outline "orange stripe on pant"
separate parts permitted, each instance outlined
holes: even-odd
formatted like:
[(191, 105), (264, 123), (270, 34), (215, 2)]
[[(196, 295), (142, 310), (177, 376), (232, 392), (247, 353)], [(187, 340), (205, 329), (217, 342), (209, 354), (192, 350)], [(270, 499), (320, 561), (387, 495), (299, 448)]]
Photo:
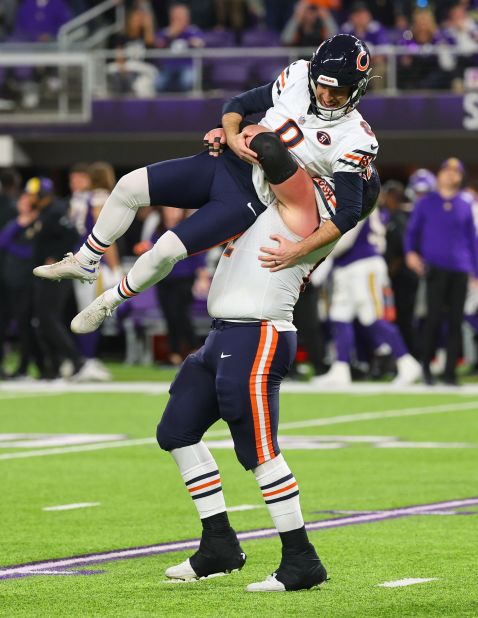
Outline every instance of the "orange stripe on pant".
[(262, 381), (262, 398), (264, 413), (266, 437), (269, 453), (272, 459), (276, 454), (273, 446), (272, 439), (270, 413), (268, 398), (268, 392), (267, 388), (271, 365), (277, 348), (278, 340), (278, 332), (271, 324), (272, 332), (272, 341), (268, 356), (265, 364), (264, 371), (261, 381)]
[(204, 488), (217, 484), (221, 482), (220, 479), (216, 479), (216, 480), (211, 481), (195, 487), (189, 488), (188, 489), (189, 493), (191, 493)]
[[(270, 368), (277, 346), (278, 338), (278, 334), (275, 328), (269, 323), (264, 321), (261, 326), (261, 335), (258, 350), (254, 362), (252, 371), (249, 382), (250, 395), (253, 418), (256, 447), (258, 458), (258, 464), (263, 464), (266, 460), (262, 443), (259, 406), (258, 403), (260, 396), (264, 415), (264, 426), (269, 455), (273, 458), (275, 454), (272, 441), (269, 404), (268, 399), (267, 386)], [(269, 327), (272, 332), (272, 338), (260, 379), (261, 389), (262, 393), (259, 395), (257, 385), (258, 370), (263, 360)]]
[(265, 460), (261, 440), (260, 429), (259, 412), (257, 402), (257, 398), (256, 379), (258, 370), (264, 349), (267, 335), (267, 323), (263, 322), (261, 326), (261, 331), (260, 340), (249, 381), (250, 398), (252, 411), (257, 454), (258, 456), (258, 464), (264, 463)]

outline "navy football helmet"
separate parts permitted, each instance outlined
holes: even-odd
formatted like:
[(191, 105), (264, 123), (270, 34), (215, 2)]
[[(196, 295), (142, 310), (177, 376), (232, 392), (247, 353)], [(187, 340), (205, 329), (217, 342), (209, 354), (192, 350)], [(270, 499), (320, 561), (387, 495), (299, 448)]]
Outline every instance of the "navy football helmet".
[[(339, 34), (328, 39), (322, 43), (313, 55), (309, 64), (309, 90), (311, 101), (311, 110), (315, 115), (324, 120), (330, 121), (337, 120), (349, 113), (355, 108), (366, 91), (371, 71), (370, 65), (371, 57), (367, 46), (364, 42), (352, 35), (346, 34)], [(351, 87), (350, 96), (344, 105), (336, 109), (332, 109), (321, 106), (316, 94), (317, 85), (333, 87)]]

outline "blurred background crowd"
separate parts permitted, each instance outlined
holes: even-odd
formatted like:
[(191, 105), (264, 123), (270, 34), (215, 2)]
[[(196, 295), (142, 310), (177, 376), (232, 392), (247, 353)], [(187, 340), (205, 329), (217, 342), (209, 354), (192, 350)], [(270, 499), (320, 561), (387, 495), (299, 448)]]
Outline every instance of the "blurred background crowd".
[[(299, 332), (299, 348), (292, 377), (298, 379), (315, 375), (322, 384), (347, 384), (353, 379), (381, 379), (400, 374), (400, 356), (408, 355), (422, 363), (422, 373), (411, 376), (432, 385), (439, 374), (447, 384), (457, 384), (456, 367), (465, 360), (470, 373), (477, 368), (478, 308), (478, 239), (474, 222), (478, 215), (478, 187), (459, 160), (449, 157), (435, 172), (419, 168), (406, 180), (389, 179), (384, 182), (377, 209), (356, 236), (318, 268), (297, 304), (294, 320)], [(106, 253), (99, 280), (93, 285), (65, 281), (58, 283), (33, 278), (32, 265), (54, 262), (84, 241), (115, 182), (115, 172), (108, 163), (99, 162), (89, 165), (80, 163), (70, 169), (64, 186), (58, 176), (57, 189), (49, 177), (23, 178), (15, 169), (4, 169), (0, 175), (0, 285), (3, 291), (0, 306), (0, 353), (15, 359), (15, 365), (8, 373), (2, 364), (2, 379), (24, 379), (32, 375), (43, 380), (64, 377), (79, 381), (100, 381), (112, 378), (101, 359), (120, 360), (133, 364), (179, 365), (186, 354), (199, 347), (211, 324), (206, 312), (206, 297), (221, 247), (178, 263), (165, 281), (123, 304), (112, 318), (108, 318), (101, 332), (73, 337), (67, 326), (72, 316), (105, 289), (118, 281), (137, 256), (150, 248), (160, 235), (190, 213), (162, 205), (141, 209), (128, 232)], [(350, 282), (344, 301), (341, 281), (348, 271), (358, 283), (359, 290)], [(397, 347), (392, 328), (398, 329), (400, 341)]]
[[(112, 95), (151, 97), (164, 92), (210, 91), (220, 88), (239, 90), (270, 81), (291, 55), (291, 49), (315, 48), (325, 39), (339, 32), (351, 33), (366, 41), (373, 50), (375, 74), (382, 76), (371, 84), (372, 89), (449, 89), (459, 91), (477, 80), (475, 68), (478, 55), (478, 3), (474, 0), (438, 0), (432, 4), (425, 0), (379, 0), (375, 2), (340, 0), (187, 0), (180, 2), (136, 0), (112, 2), (124, 8), (123, 18), (113, 26), (113, 14), (105, 10), (96, 17), (96, 8), (105, 5), (91, 0), (3, 0), (0, 4), (0, 45), (25, 49), (25, 44), (48, 48), (63, 40), (62, 48), (81, 49), (82, 40), (91, 49), (102, 50), (96, 57), (96, 90)], [(40, 69), (27, 66), (4, 68), (0, 66), (0, 110), (19, 102), (23, 108), (35, 108), (44, 99), (61, 89), (65, 79), (51, 68)], [(257, 48), (283, 48), (284, 57), (268, 54), (258, 60)], [(192, 53), (202, 59), (200, 63), (188, 58)], [(208, 54), (209, 50), (221, 48), (221, 54)], [(243, 55), (233, 54), (239, 48), (246, 51)], [(311, 56), (298, 51), (296, 57)], [(92, 16), (83, 22), (83, 15)]]

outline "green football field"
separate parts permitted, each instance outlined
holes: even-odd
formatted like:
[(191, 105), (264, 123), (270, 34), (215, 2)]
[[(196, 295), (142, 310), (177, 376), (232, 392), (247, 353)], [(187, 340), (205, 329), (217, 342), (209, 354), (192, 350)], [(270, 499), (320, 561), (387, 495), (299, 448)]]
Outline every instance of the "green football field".
[(383, 617), (478, 616), (478, 395), (465, 392), (353, 392), (342, 394), (305, 392), (306, 387), (282, 393), (281, 430), (283, 452), (298, 481), (305, 520), (311, 527), (310, 536), (329, 572), (330, 581), (318, 590), (276, 594), (251, 594), (244, 591), (245, 584), (262, 579), (279, 565), (280, 545), (270, 528), (272, 524), (253, 476), (242, 469), (235, 458), (225, 425), (216, 425), (207, 438), (220, 469), (232, 525), (241, 532), (248, 559), (242, 572), (230, 576), (185, 584), (167, 583), (164, 569), (188, 557), (200, 533), (200, 521), (171, 458), (154, 444), (155, 428), (167, 398), (165, 385), (122, 382), (98, 389), (79, 387), (73, 392), (46, 387), (38, 393), (26, 385), (0, 391), (0, 616), (189, 616), (200, 617), (271, 616)]

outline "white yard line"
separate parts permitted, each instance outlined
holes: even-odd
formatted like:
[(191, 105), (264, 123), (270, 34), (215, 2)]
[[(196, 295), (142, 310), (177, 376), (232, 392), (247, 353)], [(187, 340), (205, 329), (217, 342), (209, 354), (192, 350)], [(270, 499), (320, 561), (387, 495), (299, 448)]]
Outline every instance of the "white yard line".
[(44, 507), (41, 509), (44, 511), (61, 511), (72, 510), (82, 508), (86, 508), (98, 506), (100, 505), (100, 502), (85, 502), (83, 503), (75, 503), (63, 505)]
[(387, 588), (403, 587), (418, 584), (425, 583), (438, 580), (438, 578), (406, 578), (404, 579), (386, 582), (377, 585), (377, 586)]
[(156, 443), (155, 438), (143, 438), (139, 439), (133, 439), (114, 442), (108, 442), (86, 445), (70, 447), (33, 450), (0, 454), (0, 460), (19, 459), (34, 457), (42, 457), (52, 455), (60, 455), (65, 454), (99, 450), (122, 447), (147, 445)]
[[(280, 431), (291, 429), (337, 425), (337, 424), (356, 423), (365, 421), (443, 413), (450, 413), (471, 410), (478, 410), (478, 400), (465, 402), (423, 407), (408, 408), (351, 414), (315, 419), (282, 423), (280, 425)], [(0, 461), (5, 460), (47, 456), (98, 450), (113, 448), (154, 444), (156, 440), (152, 437), (146, 438), (124, 440), (71, 447), (34, 450), (0, 454)], [(209, 432), (206, 437), (216, 437), (229, 436), (231, 432), (227, 429)]]
[[(71, 393), (133, 393), (151, 395), (167, 394), (170, 386), (169, 382), (115, 382), (76, 384), (65, 381), (49, 382), (35, 381), (19, 383), (13, 382), (0, 382), (0, 400), (4, 397), (50, 396)], [(357, 383), (342, 387), (328, 388), (318, 387), (313, 380), (309, 382), (299, 382), (285, 381), (280, 389), (282, 393), (324, 394), (329, 393), (346, 395), (391, 394), (437, 395), (446, 394), (452, 394), (457, 396), (478, 395), (478, 384), (465, 384), (459, 388), (440, 385), (432, 387), (418, 384), (405, 387), (395, 386), (389, 382), (376, 383), (372, 382)]]

